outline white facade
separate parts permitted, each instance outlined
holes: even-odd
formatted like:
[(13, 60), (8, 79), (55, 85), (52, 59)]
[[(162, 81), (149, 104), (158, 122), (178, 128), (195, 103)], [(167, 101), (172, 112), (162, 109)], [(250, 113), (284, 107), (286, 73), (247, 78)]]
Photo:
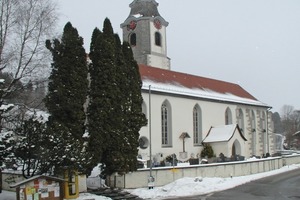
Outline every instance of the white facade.
[[(142, 128), (140, 132), (141, 137), (145, 137), (150, 140), (150, 124), (151, 126), (151, 141), (146, 149), (140, 149), (139, 153), (144, 159), (148, 160), (150, 155), (150, 144), (151, 143), (152, 154), (153, 158), (159, 161), (165, 159), (165, 157), (175, 153), (180, 161), (185, 161), (191, 158), (198, 158), (202, 149), (202, 144), (194, 144), (193, 115), (193, 111), (195, 106), (200, 108), (202, 117), (201, 119), (202, 129), (200, 137), (202, 141), (206, 136), (211, 127), (225, 125), (225, 116), (226, 110), (230, 109), (232, 116), (232, 124), (239, 124), (237, 114), (239, 110), (242, 110), (244, 127), (243, 131), (244, 137), (248, 140), (241, 144), (242, 151), (241, 152), (247, 159), (253, 155), (260, 156), (266, 155), (268, 152), (272, 154), (274, 151), (270, 116), (267, 118), (268, 107), (265, 107), (239, 104), (235, 104), (228, 102), (221, 102), (206, 100), (200, 98), (183, 96), (164, 93), (158, 93), (152, 90), (150, 95), (148, 90), (144, 90), (142, 94), (144, 101), (144, 108), (148, 121), (148, 125)], [(169, 107), (170, 129), (168, 133), (171, 141), (169, 146), (164, 146), (162, 143), (162, 105), (167, 102)], [(183, 132), (187, 132), (191, 138), (185, 138), (185, 152), (187, 152), (187, 158), (180, 159), (180, 152), (183, 152), (183, 140), (179, 138)], [(226, 152), (221, 152), (221, 148), (213, 149), (216, 154), (222, 153), (228, 157), (232, 155), (230, 149)], [(251, 122), (250, 113), (255, 112), (256, 127), (252, 127)], [(151, 114), (151, 125), (149, 120)], [(268, 131), (264, 128), (268, 126)], [(150, 106), (152, 110), (148, 110)], [(267, 119), (269, 122), (267, 126)], [(215, 144), (214, 147), (219, 146)], [(260, 118), (264, 116), (266, 118)]]

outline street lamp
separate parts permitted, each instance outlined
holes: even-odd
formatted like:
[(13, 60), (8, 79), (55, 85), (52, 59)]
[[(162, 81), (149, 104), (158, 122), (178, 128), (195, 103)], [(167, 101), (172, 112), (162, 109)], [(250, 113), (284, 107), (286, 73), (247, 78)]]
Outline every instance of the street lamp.
[(150, 159), (149, 157), (150, 161), (150, 171), (149, 169), (150, 174), (148, 180), (148, 187), (149, 189), (153, 189), (154, 185), (154, 181), (155, 181), (153, 176), (152, 175), (152, 141), (151, 124), (151, 85), (149, 85), (149, 149)]

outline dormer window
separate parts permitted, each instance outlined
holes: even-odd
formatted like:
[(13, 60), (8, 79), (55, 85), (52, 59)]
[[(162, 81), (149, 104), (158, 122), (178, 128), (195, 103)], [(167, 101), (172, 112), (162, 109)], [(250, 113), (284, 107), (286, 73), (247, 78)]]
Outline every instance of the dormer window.
[(155, 32), (155, 45), (160, 46), (161, 46), (161, 34), (159, 32)]

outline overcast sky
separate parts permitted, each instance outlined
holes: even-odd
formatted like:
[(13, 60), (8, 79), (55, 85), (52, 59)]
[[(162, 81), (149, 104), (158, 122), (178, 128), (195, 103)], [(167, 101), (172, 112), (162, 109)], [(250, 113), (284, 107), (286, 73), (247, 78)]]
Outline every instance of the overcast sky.
[[(272, 112), (280, 112), (283, 105), (291, 105), (296, 109), (300, 109), (300, 0), (156, 0), (159, 4), (158, 8), (161, 15), (169, 24), (167, 31), (168, 56), (171, 60), (171, 70), (237, 83), (259, 100), (273, 107)], [(86, 49), (88, 53), (91, 34), (95, 27), (102, 29), (103, 22), (106, 17), (110, 19), (116, 33), (122, 36), (120, 25), (128, 17), (130, 10), (129, 5), (133, 0), (57, 0), (60, 11), (60, 26), (58, 31), (62, 32), (63, 27), (69, 20), (78, 30), (80, 35), (84, 38)]]

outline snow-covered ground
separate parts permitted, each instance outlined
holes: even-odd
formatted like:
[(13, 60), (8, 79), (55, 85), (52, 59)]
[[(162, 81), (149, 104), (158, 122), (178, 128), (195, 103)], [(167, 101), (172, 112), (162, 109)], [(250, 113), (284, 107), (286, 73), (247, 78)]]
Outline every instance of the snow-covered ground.
[[(142, 188), (131, 190), (127, 190), (127, 191), (144, 199), (161, 199), (169, 197), (175, 197), (206, 194), (218, 191), (229, 189), (246, 183), (255, 180), (269, 176), (281, 173), (300, 168), (300, 164), (294, 165), (286, 166), (280, 169), (268, 172), (244, 176), (228, 178), (217, 178), (195, 177), (189, 177), (183, 178), (162, 187), (154, 187), (154, 189)], [(76, 200), (94, 199), (97, 200), (109, 200), (110, 198), (103, 197), (91, 195), (92, 194), (83, 193)], [(15, 193), (11, 192), (3, 191), (0, 195), (0, 200), (15, 200)]]

